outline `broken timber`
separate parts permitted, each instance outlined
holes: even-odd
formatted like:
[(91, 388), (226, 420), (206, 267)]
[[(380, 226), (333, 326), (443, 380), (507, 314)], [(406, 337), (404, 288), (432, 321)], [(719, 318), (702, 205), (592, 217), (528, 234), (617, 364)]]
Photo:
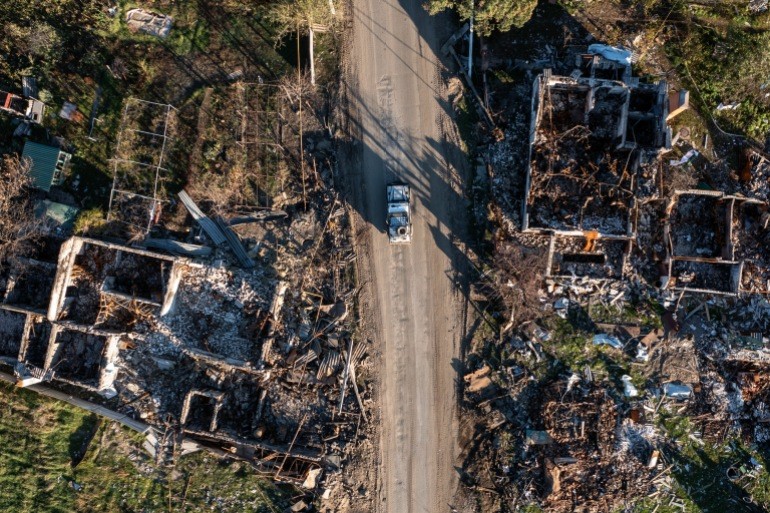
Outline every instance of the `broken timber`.
[(274, 220), (288, 217), (288, 214), (282, 210), (263, 210), (249, 215), (236, 218), (230, 220), (230, 226), (234, 226), (240, 224), (258, 222)]
[(255, 440), (247, 441), (238, 440), (222, 433), (213, 434), (209, 432), (185, 430), (186, 435), (208, 450), (217, 449), (221, 450), (233, 457), (249, 462), (255, 469), (259, 473), (280, 482), (288, 482), (299, 486), (303, 483), (308, 473), (312, 470), (323, 468), (324, 458), (319, 452), (307, 447), (293, 447), (289, 448)]
[(494, 130), (496, 126), (489, 111), (485, 108), (484, 103), (473, 83), (472, 78), (468, 73), (461, 60), (454, 49), (454, 46), (458, 40), (462, 38), (469, 29), (467, 22), (461, 29), (451, 36), (449, 40), (442, 46), (442, 53), (446, 54), (451, 54), (457, 63), (460, 71), (473, 95), (476, 102), (477, 110), (490, 129)]

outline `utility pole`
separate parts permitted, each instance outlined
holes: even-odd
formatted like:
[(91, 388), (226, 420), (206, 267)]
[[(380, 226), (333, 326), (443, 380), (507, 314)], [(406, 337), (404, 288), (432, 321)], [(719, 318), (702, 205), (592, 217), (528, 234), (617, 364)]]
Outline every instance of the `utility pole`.
[(314, 31), (313, 24), (309, 22), (309, 36), (310, 58), (310, 77), (311, 85), (315, 86), (316, 79), (314, 61)]
[(469, 78), (472, 77), (472, 66), (473, 44), (473, 25), (475, 5), (474, 0), (471, 0), (471, 12), (469, 28), (469, 45), (468, 62), (468, 66), (467, 64)]
[(298, 112), (299, 124), (299, 135), (300, 157), (300, 164), (304, 181), (304, 146), (303, 142), (302, 105), (303, 100), (302, 97), (303, 87), (301, 70), (300, 49), (300, 29), (298, 23), (297, 28), (297, 66), (298, 104), (299, 108)]

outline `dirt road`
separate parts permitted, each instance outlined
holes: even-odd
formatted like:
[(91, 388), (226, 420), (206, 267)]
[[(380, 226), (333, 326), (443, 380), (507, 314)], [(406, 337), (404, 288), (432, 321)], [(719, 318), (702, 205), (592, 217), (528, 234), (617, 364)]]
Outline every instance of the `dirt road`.
[[(448, 511), (457, 482), (454, 466), (457, 452), (456, 391), (456, 365), (463, 329), (461, 297), (454, 288), (457, 238), (466, 209), (454, 164), (463, 162), (463, 155), (443, 134), (447, 120), (437, 56), (446, 29), (437, 29), (436, 19), (427, 15), (418, 0), (353, 0), (353, 41), (346, 53), (346, 80), (351, 132), (357, 142), (347, 167), (354, 204), (365, 223), (363, 277), (367, 293), (363, 309), (373, 327), (375, 342), (383, 357), (379, 383), (380, 427), (380, 467), (377, 502), (379, 511), (397, 513)], [(407, 182), (412, 186), (414, 217), (413, 239), (410, 245), (390, 246), (384, 228), (386, 183), (395, 180)]]

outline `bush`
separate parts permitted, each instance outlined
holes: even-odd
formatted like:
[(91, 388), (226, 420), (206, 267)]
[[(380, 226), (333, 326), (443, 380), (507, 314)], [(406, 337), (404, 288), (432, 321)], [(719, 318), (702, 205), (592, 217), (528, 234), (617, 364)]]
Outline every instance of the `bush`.
[(104, 213), (100, 208), (93, 208), (91, 209), (82, 211), (78, 216), (74, 224), (74, 234), (79, 235), (93, 234), (97, 233), (106, 226), (107, 222), (105, 218)]

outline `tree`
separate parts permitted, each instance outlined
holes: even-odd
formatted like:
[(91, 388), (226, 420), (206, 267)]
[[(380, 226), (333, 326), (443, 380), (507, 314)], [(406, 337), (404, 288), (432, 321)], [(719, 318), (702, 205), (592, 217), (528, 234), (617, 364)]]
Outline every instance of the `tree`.
[(52, 26), (44, 22), (37, 22), (30, 27), (27, 41), (30, 57), (33, 62), (37, 59), (41, 59), (43, 62), (52, 66), (56, 64), (61, 56), (62, 48), (62, 40), (57, 30)]
[(342, 1), (335, 7), (334, 0), (283, 0), (271, 5), (269, 9), (269, 16), (279, 27), (279, 39), (283, 38), (286, 34), (295, 31), (308, 31), (310, 42), (311, 83), (315, 85), (315, 75), (313, 47), (314, 32), (320, 28), (331, 31), (339, 20), (343, 19)]
[[(56, 66), (61, 59), (63, 46), (62, 39), (55, 27), (41, 21), (35, 23), (30, 26), (8, 23), (0, 33), (0, 54), (5, 54), (6, 58), (11, 57), (15, 60), (22, 59), (32, 65), (40, 65), (44, 68), (50, 68)], [(16, 62), (17, 66), (26, 67), (26, 62)]]
[(21, 252), (22, 248), (36, 239), (41, 235), (41, 222), (35, 217), (32, 199), (30, 193), (31, 178), (29, 172), (29, 163), (14, 155), (5, 155), (0, 160), (0, 262)]
[(472, 13), (474, 17), (474, 30), (483, 36), (488, 36), (494, 31), (506, 32), (514, 27), (520, 27), (529, 20), (533, 11), (537, 4), (537, 0), (427, 0), (425, 5), (429, 12), (434, 15), (447, 9), (454, 9), (463, 21), (469, 20)]
[(336, 0), (336, 6), (328, 0), (282, 0), (269, 6), (269, 18), (279, 26), (279, 38), (283, 38), (287, 33), (298, 30), (307, 30), (315, 26), (324, 26), (331, 29), (342, 17), (341, 7), (343, 3)]

